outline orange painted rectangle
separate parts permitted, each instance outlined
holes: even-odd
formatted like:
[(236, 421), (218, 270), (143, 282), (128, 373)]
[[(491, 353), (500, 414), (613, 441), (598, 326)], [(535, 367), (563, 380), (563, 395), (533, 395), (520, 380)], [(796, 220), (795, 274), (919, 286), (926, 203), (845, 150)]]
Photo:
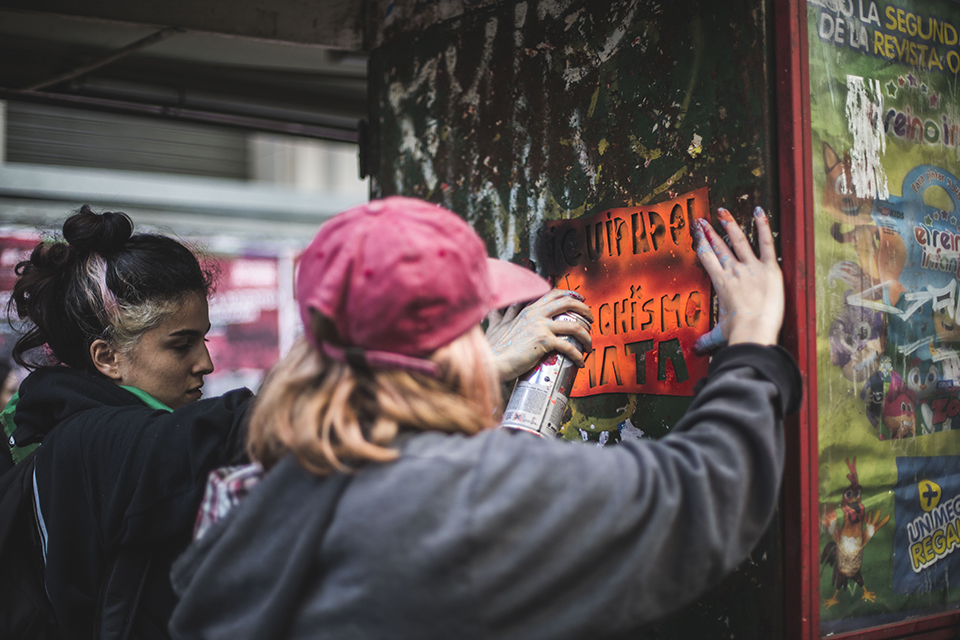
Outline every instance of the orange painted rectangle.
[(579, 374), (571, 394), (572, 398), (607, 393), (636, 393), (683, 396), (692, 395), (695, 382), (706, 374), (710, 358), (693, 354), (691, 348), (696, 339), (710, 328), (711, 291), (709, 277), (700, 265), (693, 246), (692, 223), (695, 218), (709, 218), (708, 188), (704, 187), (659, 203), (636, 207), (610, 209), (588, 217), (548, 223), (544, 246), (547, 271), (554, 275), (556, 287), (574, 290), (584, 296), (595, 318), (592, 333), (594, 350), (587, 358), (587, 366)]

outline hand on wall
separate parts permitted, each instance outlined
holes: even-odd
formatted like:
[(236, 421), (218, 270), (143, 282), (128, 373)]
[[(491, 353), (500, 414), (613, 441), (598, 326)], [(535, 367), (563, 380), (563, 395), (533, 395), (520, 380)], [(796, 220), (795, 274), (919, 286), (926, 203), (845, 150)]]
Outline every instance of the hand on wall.
[(784, 290), (782, 274), (778, 265), (769, 221), (762, 209), (758, 206), (754, 211), (758, 234), (760, 257), (756, 257), (742, 230), (727, 209), (718, 209), (718, 217), (729, 238), (733, 252), (717, 234), (707, 221), (700, 219), (695, 233), (697, 254), (711, 279), (719, 302), (720, 317), (716, 326), (697, 340), (693, 349), (701, 353), (724, 345), (750, 342), (765, 345), (776, 344), (784, 313)]

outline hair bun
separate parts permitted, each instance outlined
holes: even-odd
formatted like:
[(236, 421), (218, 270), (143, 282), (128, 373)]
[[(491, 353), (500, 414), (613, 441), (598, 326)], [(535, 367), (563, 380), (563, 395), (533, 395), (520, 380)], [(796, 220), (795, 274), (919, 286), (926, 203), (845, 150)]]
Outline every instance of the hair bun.
[(112, 253), (120, 249), (133, 233), (133, 223), (129, 216), (122, 212), (105, 212), (97, 215), (88, 205), (83, 205), (78, 212), (68, 218), (63, 225), (63, 238), (76, 250), (82, 252), (94, 252), (104, 254)]

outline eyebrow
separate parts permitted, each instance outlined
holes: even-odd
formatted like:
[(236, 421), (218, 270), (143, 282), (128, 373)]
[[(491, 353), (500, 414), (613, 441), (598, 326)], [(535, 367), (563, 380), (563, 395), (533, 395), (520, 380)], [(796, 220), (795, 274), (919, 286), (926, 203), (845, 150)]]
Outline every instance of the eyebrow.
[(179, 330), (169, 333), (167, 337), (188, 337), (203, 336), (210, 331), (212, 325), (208, 325), (207, 329), (203, 332), (193, 329), (183, 329)]

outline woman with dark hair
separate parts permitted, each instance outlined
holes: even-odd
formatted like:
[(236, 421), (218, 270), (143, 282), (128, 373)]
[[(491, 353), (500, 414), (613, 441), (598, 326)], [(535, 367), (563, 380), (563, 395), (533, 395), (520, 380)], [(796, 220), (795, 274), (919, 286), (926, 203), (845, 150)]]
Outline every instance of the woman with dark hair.
[[(214, 371), (204, 338), (210, 327), (207, 304), (212, 278), (189, 249), (163, 235), (133, 234), (133, 222), (123, 213), (96, 214), (85, 206), (63, 224), (63, 242), (42, 241), (16, 269), (18, 275), (10, 305), (29, 328), (14, 346), (13, 358), (33, 371), (22, 381), (13, 414), (15, 426), (9, 443), (17, 462), (42, 439), (35, 456), (34, 497), (44, 556), (46, 589), (64, 638), (165, 638), (167, 622), (176, 601), (168, 579), (170, 564), (188, 543), (208, 471), (242, 456), (245, 432), (241, 425), (252, 393), (244, 388), (210, 400), (201, 400), (204, 376)], [(37, 366), (34, 355), (39, 353), (47, 366)]]
[[(86, 205), (63, 224), (63, 242), (40, 242), (27, 260), (19, 264), (11, 306), (28, 329), (14, 347), (14, 360), (34, 371), (22, 382), (17, 400), (0, 417), (13, 416), (13, 424), (5, 424), (14, 460), (18, 462), (42, 440), (35, 457), (35, 506), (43, 549), (46, 589), (65, 639), (167, 638), (167, 622), (176, 601), (169, 582), (170, 563), (188, 546), (207, 477), (213, 468), (245, 460), (245, 413), (251, 404), (252, 392), (242, 389), (201, 401), (204, 376), (215, 369), (204, 342), (210, 326), (207, 302), (212, 280), (191, 251), (168, 236), (134, 233), (131, 218), (120, 212), (95, 213)], [(589, 315), (589, 309), (575, 295), (554, 291), (521, 312), (516, 307), (497, 321), (499, 376), (513, 376), (531, 367), (543, 353), (560, 347), (582, 365), (582, 356), (556, 334), (570, 333), (589, 346), (589, 334), (572, 323), (551, 323), (551, 316), (571, 310)], [(47, 367), (29, 360), (39, 352)]]
[(717, 354), (688, 412), (662, 441), (628, 441), (612, 448), (586, 447), (508, 429), (496, 429), (498, 370), (477, 324), (490, 310), (544, 293), (549, 284), (513, 265), (487, 259), (484, 242), (456, 214), (417, 200), (393, 197), (349, 210), (327, 222), (303, 254), (296, 290), (306, 338), (269, 374), (251, 416), (249, 450), (267, 471), (238, 506), (198, 529), (198, 540), (173, 567), (173, 584), (181, 598), (170, 624), (174, 637), (187, 639), (502, 638), (554, 640), (621, 637), (693, 600), (743, 560), (768, 525), (776, 507), (784, 456), (782, 421), (800, 402), (800, 374), (790, 355), (776, 345), (784, 308), (783, 285), (767, 217), (757, 209), (759, 260), (730, 214), (720, 210), (733, 252), (705, 222), (698, 227), (697, 253), (713, 282), (722, 314), (713, 341), (731, 344)]

